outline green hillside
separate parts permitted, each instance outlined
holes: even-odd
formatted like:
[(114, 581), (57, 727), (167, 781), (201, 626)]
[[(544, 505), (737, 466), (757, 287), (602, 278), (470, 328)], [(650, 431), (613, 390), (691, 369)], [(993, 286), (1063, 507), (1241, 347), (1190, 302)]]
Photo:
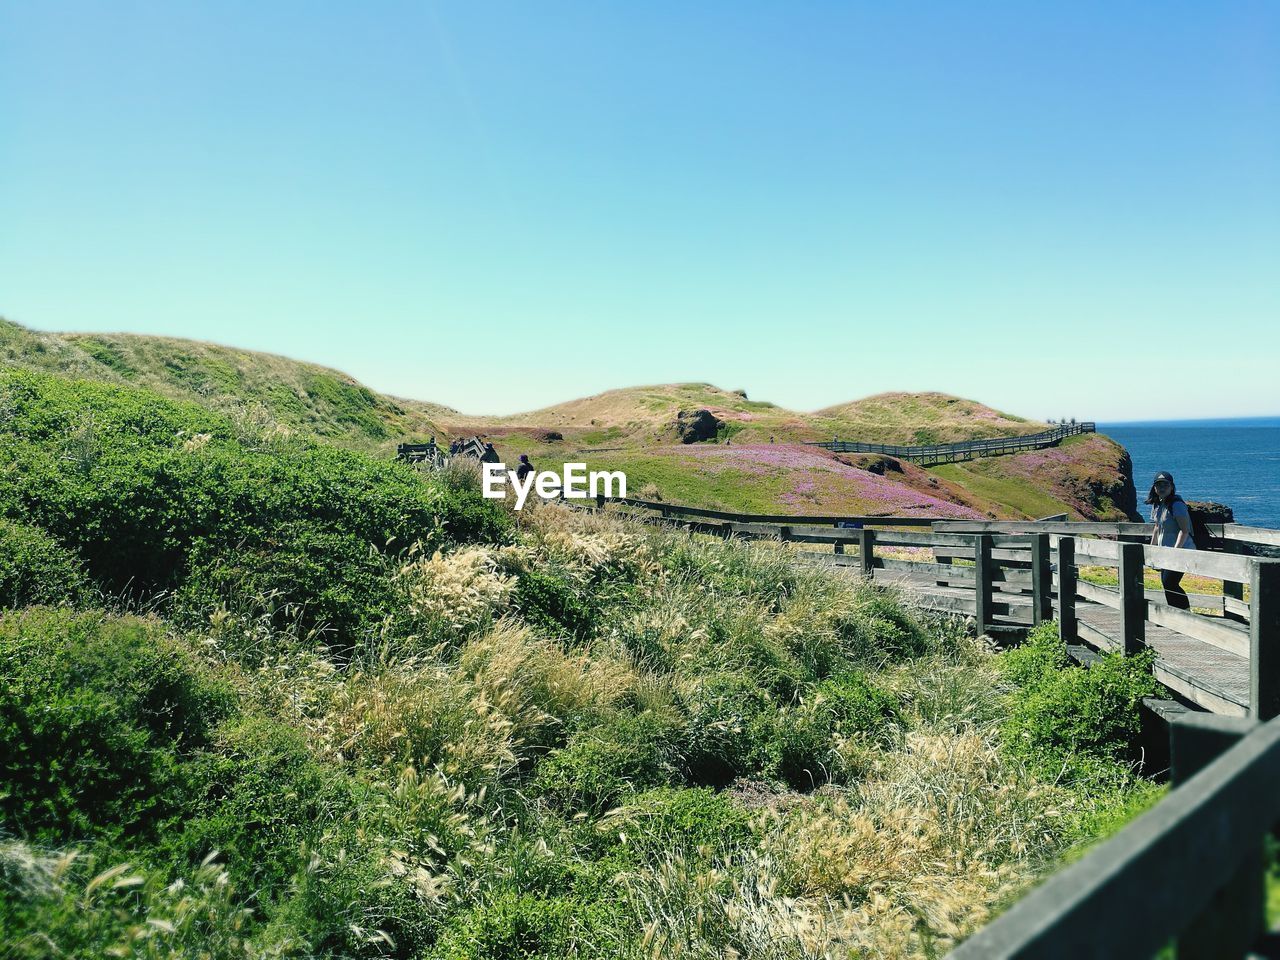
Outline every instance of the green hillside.
[(915, 394), (883, 394), (813, 413), (794, 412), (766, 401), (749, 399), (745, 391), (729, 391), (703, 382), (644, 386), (619, 389), (508, 417), (473, 418), (467, 422), (492, 429), (509, 428), (555, 429), (583, 445), (623, 444), (640, 445), (671, 441), (679, 412), (705, 409), (726, 424), (721, 434), (740, 442), (798, 442), (829, 439), (834, 436), (883, 443), (934, 443), (1039, 432), (1048, 425), (1000, 413), (975, 402), (937, 393)]
[[(170, 398), (197, 403), (248, 429), (295, 432), (390, 458), (396, 443), (483, 433), (507, 461), (527, 452), (538, 462), (585, 460), (597, 468), (626, 469), (634, 492), (682, 503), (747, 511), (1025, 518), (1064, 512), (1081, 519), (1124, 519), (1132, 500), (1128, 461), (1122, 449), (1102, 436), (1044, 451), (925, 470), (881, 457), (832, 455), (803, 443), (833, 437), (891, 443), (929, 443), (1037, 432), (1047, 425), (999, 412), (972, 401), (937, 393), (878, 395), (810, 414), (793, 411), (707, 384), (671, 384), (620, 389), (513, 416), (476, 417), (434, 404), (382, 395), (338, 371), (283, 357), (193, 341), (153, 336), (39, 333), (0, 320), (0, 356), (7, 367), (67, 374), (113, 384), (145, 387)], [(716, 426), (700, 443), (681, 443), (682, 420), (703, 410)]]
[(1063, 860), (1147, 806), (1161, 791), (1141, 775), (1137, 705), (1155, 689), (1146, 657), (1105, 656), (1088, 671), (1071, 665), (1051, 623), (1020, 650), (1000, 654), (957, 621), (927, 618), (890, 592), (846, 573), (800, 564), (778, 546), (725, 542), (550, 505), (519, 513), (479, 497), (472, 473), (428, 473), (309, 437), (261, 427), (145, 389), (18, 370), (0, 374), (0, 936), (5, 957), (401, 958), (405, 960), (630, 960), (673, 955), (791, 960), (817, 956), (936, 957)]
[(143, 386), (170, 398), (193, 401), (238, 420), (263, 426), (276, 426), (342, 442), (360, 449), (388, 449), (396, 438), (425, 437), (438, 432), (440, 418), (457, 414), (445, 407), (420, 402), (402, 401), (377, 393), (339, 371), (283, 357), (195, 341), (162, 337), (119, 334), (47, 334), (30, 331), (6, 321), (0, 321), (0, 350), (9, 366), (62, 373), (113, 383)]

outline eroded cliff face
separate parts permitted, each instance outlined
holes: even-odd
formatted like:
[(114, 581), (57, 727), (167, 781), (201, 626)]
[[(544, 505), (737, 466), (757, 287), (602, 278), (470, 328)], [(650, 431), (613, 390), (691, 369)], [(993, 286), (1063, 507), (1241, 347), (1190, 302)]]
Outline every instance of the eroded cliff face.
[(1140, 521), (1142, 517), (1138, 509), (1136, 489), (1133, 477), (1133, 466), (1131, 457), (1127, 450), (1121, 447), (1122, 454), (1117, 464), (1117, 477), (1115, 482), (1101, 492), (1101, 496), (1109, 500), (1131, 520)]
[(1056, 483), (1051, 475), (1044, 478), (1055, 488), (1055, 494), (1068, 502), (1084, 519), (1108, 521), (1142, 520), (1138, 511), (1132, 460), (1127, 450), (1107, 437), (1094, 435), (1085, 443), (1074, 443), (1061, 452), (1070, 456), (1055, 459), (1063, 469)]

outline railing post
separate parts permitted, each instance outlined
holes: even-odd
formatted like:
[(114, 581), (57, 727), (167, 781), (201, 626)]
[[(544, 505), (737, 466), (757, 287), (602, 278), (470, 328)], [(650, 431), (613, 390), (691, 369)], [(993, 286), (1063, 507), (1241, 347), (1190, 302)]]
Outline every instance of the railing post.
[(1031, 540), (1031, 561), (1033, 608), (1032, 619), (1033, 625), (1052, 619), (1053, 615), (1052, 602), (1052, 574), (1050, 561), (1049, 538), (1047, 534), (1033, 534)]
[[(1176, 960), (1214, 960), (1221, 957), (1242, 957), (1266, 931), (1265, 874), (1262, 837), (1255, 848), (1247, 853), (1237, 869), (1203, 909), (1176, 935)], [(1256, 720), (1207, 714), (1193, 714), (1170, 723), (1171, 786), (1178, 788), (1232, 747), (1255, 726)]]
[(859, 548), (859, 561), (861, 574), (868, 579), (872, 579), (874, 566), (873, 557), (875, 541), (875, 530), (863, 528), (858, 530)]
[(991, 572), (992, 564), (991, 558), (992, 540), (991, 534), (979, 534), (974, 537), (975, 583), (975, 619), (978, 636), (982, 636), (991, 620), (992, 588)]
[(1073, 644), (1078, 642), (1078, 631), (1076, 615), (1076, 585), (1077, 573), (1075, 565), (1074, 537), (1060, 537), (1058, 541), (1058, 612), (1059, 634), (1064, 643)]
[[(1228, 598), (1238, 600), (1243, 606), (1244, 596), (1244, 582), (1239, 582), (1223, 580), (1223, 617), (1228, 620), (1239, 623), (1245, 622), (1245, 618), (1240, 612), (1228, 610), (1227, 605)], [(1234, 541), (1222, 539), (1223, 552), (1241, 555), (1244, 551)]]
[[(833, 544), (833, 552), (840, 555), (844, 554), (844, 543), (838, 541)], [(834, 525), (837, 530), (842, 529), (839, 520)]]
[(1145, 642), (1146, 603), (1144, 581), (1144, 548), (1142, 544), (1120, 543), (1118, 547), (1119, 555), (1118, 582), (1121, 608), (1122, 646), (1125, 656), (1140, 652)]
[(1280, 715), (1280, 559), (1252, 559), (1250, 577), (1250, 715), (1264, 722)]

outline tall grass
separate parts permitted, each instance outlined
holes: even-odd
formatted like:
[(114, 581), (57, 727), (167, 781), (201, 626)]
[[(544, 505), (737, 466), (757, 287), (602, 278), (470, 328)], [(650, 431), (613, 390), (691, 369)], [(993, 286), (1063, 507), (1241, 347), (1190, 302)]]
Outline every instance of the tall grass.
[[(1020, 751), (1025, 735), (1049, 736), (1029, 725), (1027, 702), (1050, 705), (1071, 732), (1071, 691), (1093, 694), (1043, 643), (1012, 663), (954, 621), (927, 618), (895, 595), (846, 573), (805, 566), (779, 545), (720, 542), (547, 504), (514, 516), (511, 535), (409, 548), (382, 565), (384, 616), (361, 647), (334, 649), (313, 621), (278, 617), (269, 595), (231, 595), (178, 621), (146, 618), (30, 607), (0, 616), (0, 775), (14, 785), (0, 800), (0, 921), (15, 955), (418, 957), (903, 957), (940, 955), (1078, 846), (1148, 802), (1146, 787), (1124, 763), (1126, 726), (1052, 745), (1084, 772), (1106, 766), (1115, 776), (1059, 778)], [(96, 717), (103, 782), (150, 782), (155, 792), (111, 807), (113, 822), (40, 751), (72, 740)], [(60, 817), (40, 819), (45, 795), (58, 797)], [(453, 477), (450, 497), (467, 497), (467, 477)]]

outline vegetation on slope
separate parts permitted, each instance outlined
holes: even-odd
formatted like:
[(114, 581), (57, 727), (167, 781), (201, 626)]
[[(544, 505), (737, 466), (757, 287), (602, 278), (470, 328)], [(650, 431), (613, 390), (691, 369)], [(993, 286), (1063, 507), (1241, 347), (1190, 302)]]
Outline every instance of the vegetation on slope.
[(478, 498), (469, 474), (432, 475), (241, 424), (143, 391), (20, 373), (0, 381), (0, 440), (9, 469), (0, 478), (0, 794), (0, 938), (14, 957), (101, 956), (508, 958), (684, 956), (798, 958), (852, 952), (881, 957), (928, 956), (975, 928), (1046, 869), (1155, 794), (1132, 772), (1132, 718), (1147, 675), (1124, 662), (1086, 672), (1067, 665), (1049, 630), (1020, 655), (996, 654), (954, 622), (925, 620), (891, 594), (844, 574), (799, 565), (779, 548), (710, 541), (548, 506), (514, 516)]
[[(706, 384), (672, 384), (616, 390), (524, 414), (501, 417), (468, 417), (446, 407), (381, 395), (337, 371), (280, 357), (192, 341), (152, 336), (38, 333), (0, 320), (0, 359), (11, 368), (68, 374), (112, 384), (142, 386), (174, 399), (196, 402), (247, 431), (290, 431), (389, 456), (396, 442), (482, 433), (495, 440), (500, 454), (510, 461), (523, 452), (544, 460), (593, 460), (593, 465), (625, 469), (661, 497), (674, 502), (772, 512), (929, 513), (961, 517), (1034, 517), (1064, 511), (1085, 519), (1114, 519), (1124, 514), (1127, 491), (1123, 450), (1106, 442), (1061, 447), (1068, 457), (1047, 462), (1041, 452), (925, 471), (899, 461), (855, 456), (828, 457), (801, 442), (839, 437), (893, 443), (928, 443), (1035, 432), (1046, 426), (944, 394), (883, 394), (806, 415)], [(678, 416), (705, 409), (721, 421), (716, 443), (683, 445), (675, 437)], [(797, 462), (777, 472), (769, 467), (778, 447), (786, 447)]]
[(392, 398), (378, 393), (338, 371), (292, 359), (185, 339), (123, 334), (41, 334), (0, 319), (0, 345), (9, 366), (43, 372), (63, 373), (110, 383), (143, 386), (169, 398), (196, 402), (250, 427), (276, 426), (338, 441), (358, 449), (384, 448), (396, 438), (435, 434), (441, 417), (456, 416), (456, 412), (441, 406)]
[(721, 433), (743, 443), (795, 442), (841, 438), (884, 443), (932, 443), (1032, 433), (1047, 429), (1047, 425), (995, 411), (975, 402), (938, 393), (887, 393), (812, 413), (795, 412), (768, 402), (748, 399), (744, 390), (730, 391), (705, 383), (680, 383), (619, 389), (510, 417), (474, 418), (474, 425), (492, 430), (506, 427), (553, 428), (580, 445), (649, 445), (672, 441), (675, 419), (680, 412), (705, 409), (726, 423)]
[(1073, 519), (1116, 521), (1138, 519), (1136, 493), (1132, 479), (1132, 461), (1123, 447), (1100, 433), (1068, 437), (1057, 446), (1019, 454), (938, 466), (929, 472), (965, 491), (968, 503), (1000, 516), (1042, 517), (1064, 511)]

